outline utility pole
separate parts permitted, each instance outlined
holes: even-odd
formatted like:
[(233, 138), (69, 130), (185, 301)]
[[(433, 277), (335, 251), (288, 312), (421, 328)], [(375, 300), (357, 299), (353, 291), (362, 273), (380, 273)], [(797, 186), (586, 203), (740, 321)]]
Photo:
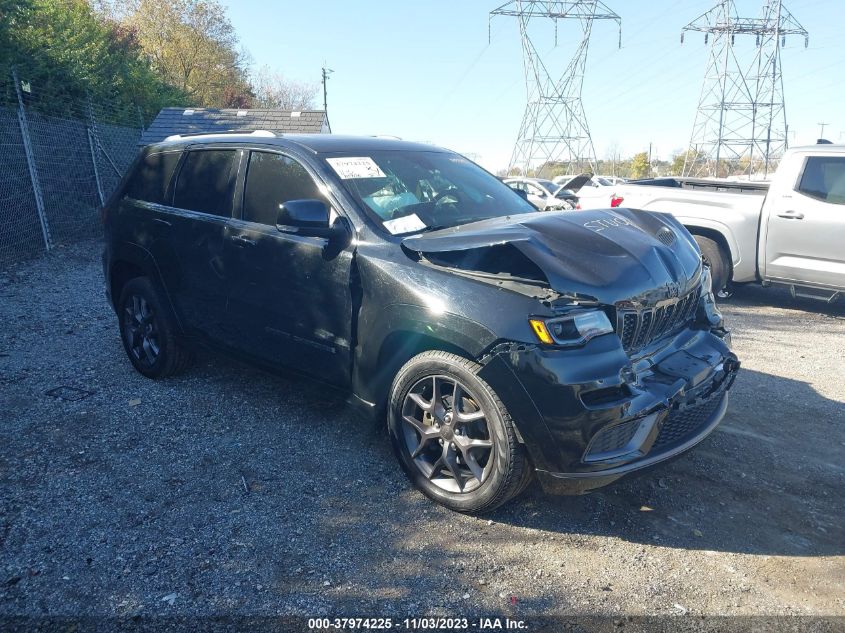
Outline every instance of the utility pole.
[[(765, 174), (771, 169), (770, 162), (778, 160), (788, 146), (788, 134), (781, 62), (781, 51), (788, 35), (801, 35), (808, 46), (808, 33), (779, 0), (763, 0), (763, 10), (760, 18), (738, 18), (734, 0), (715, 0), (715, 6), (682, 28), (681, 43), (687, 31), (703, 32), (705, 45), (710, 41), (710, 52), (683, 172), (683, 176), (716, 176), (727, 168), (728, 172), (738, 172), (742, 161), (748, 160), (747, 173), (753, 176), (755, 160), (763, 163)], [(745, 47), (735, 46), (737, 36), (754, 36), (756, 44), (753, 55), (745, 55)]]
[(651, 176), (652, 168), (652, 142), (649, 143), (648, 160), (648, 172), (647, 176), (649, 177)]
[[(596, 172), (596, 156), (582, 101), (582, 91), (588, 47), (594, 20), (611, 20), (617, 23), (619, 30), (619, 45), (621, 49), (621, 18), (599, 0), (510, 0), (489, 13), (488, 24), (497, 16), (516, 17), (522, 43), (527, 102), (522, 122), (509, 166), (509, 172), (517, 166), (525, 173), (551, 163), (564, 163), (569, 173)], [(558, 21), (577, 25), (578, 30), (563, 41), (574, 44), (575, 50), (568, 64), (554, 65), (548, 53), (540, 53), (539, 48), (545, 49), (545, 43), (540, 43), (536, 24), (540, 19), (545, 24), (553, 20), (556, 48)]]
[(820, 126), (820, 132), (819, 137), (820, 139), (824, 138), (824, 128), (828, 125), (830, 124), (826, 123), (821, 123), (821, 122), (817, 124)]
[(323, 95), (324, 99), (323, 102), (327, 125), (329, 133), (331, 132), (331, 129), (328, 116), (327, 101), (327, 82), (329, 78), (328, 75), (334, 72), (333, 70), (329, 69), (324, 66), (322, 69), (322, 81)]

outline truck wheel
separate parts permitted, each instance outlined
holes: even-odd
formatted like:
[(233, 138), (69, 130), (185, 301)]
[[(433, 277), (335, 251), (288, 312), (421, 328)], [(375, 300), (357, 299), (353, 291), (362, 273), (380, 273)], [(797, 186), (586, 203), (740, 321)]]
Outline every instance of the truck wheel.
[(118, 304), (118, 314), (122, 341), (129, 360), (138, 372), (150, 378), (162, 378), (179, 373), (187, 368), (193, 359), (193, 354), (178, 340), (176, 324), (159, 291), (148, 277), (138, 277), (128, 281), (122, 290)]
[(713, 292), (718, 293), (727, 287), (730, 276), (730, 263), (729, 256), (718, 243), (708, 238), (698, 235), (693, 235), (702, 253), (705, 262), (710, 266)]
[(489, 512), (508, 501), (526, 487), (533, 473), (524, 448), (518, 441), (513, 423), (505, 407), (491, 387), (477, 375), (481, 366), (469, 360), (443, 351), (428, 351), (415, 356), (400, 369), (391, 388), (388, 410), (388, 428), (394, 450), (402, 467), (413, 483), (431, 499), (453, 510), (470, 513)]

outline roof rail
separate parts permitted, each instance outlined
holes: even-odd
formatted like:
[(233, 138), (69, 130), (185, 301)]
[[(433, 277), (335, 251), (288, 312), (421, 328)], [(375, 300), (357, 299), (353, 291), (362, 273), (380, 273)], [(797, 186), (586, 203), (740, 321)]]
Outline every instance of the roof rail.
[(202, 132), (187, 134), (177, 134), (168, 136), (163, 140), (167, 141), (171, 141), (188, 138), (209, 136), (242, 135), (272, 138), (276, 138), (277, 136), (274, 132), (266, 130), (254, 130), (250, 132), (246, 132), (242, 130), (220, 130), (222, 131)]

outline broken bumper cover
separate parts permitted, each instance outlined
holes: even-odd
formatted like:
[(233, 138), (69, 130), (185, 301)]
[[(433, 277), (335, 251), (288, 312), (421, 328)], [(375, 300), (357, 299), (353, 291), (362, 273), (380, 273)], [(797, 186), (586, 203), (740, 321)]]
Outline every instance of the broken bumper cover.
[(480, 373), (497, 391), (517, 424), (545, 492), (578, 495), (606, 485), (627, 474), (673, 458), (698, 444), (716, 428), (726, 412), (729, 392), (739, 369), (739, 362), (728, 346), (729, 337), (724, 333), (717, 335), (707, 330), (687, 330), (658, 352), (632, 363), (613, 336), (598, 337), (579, 350), (549, 350), (534, 346), (520, 346), (495, 353)]

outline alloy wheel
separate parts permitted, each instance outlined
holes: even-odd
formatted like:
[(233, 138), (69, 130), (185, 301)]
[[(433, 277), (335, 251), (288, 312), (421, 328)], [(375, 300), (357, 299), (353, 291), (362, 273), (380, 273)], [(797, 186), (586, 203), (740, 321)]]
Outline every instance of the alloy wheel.
[(130, 352), (138, 362), (148, 367), (152, 367), (158, 358), (161, 350), (160, 345), (159, 333), (155, 317), (155, 312), (150, 304), (143, 296), (131, 295), (126, 302), (123, 317), (123, 330), (125, 339)]
[(430, 481), (447, 492), (466, 493), (475, 490), (484, 483), (492, 470), (494, 458), (493, 442), (485, 413), (479, 402), (465, 386), (451, 376), (435, 375), (425, 377), (414, 384), (405, 396), (402, 407), (402, 433), (405, 450), (418, 470)]

